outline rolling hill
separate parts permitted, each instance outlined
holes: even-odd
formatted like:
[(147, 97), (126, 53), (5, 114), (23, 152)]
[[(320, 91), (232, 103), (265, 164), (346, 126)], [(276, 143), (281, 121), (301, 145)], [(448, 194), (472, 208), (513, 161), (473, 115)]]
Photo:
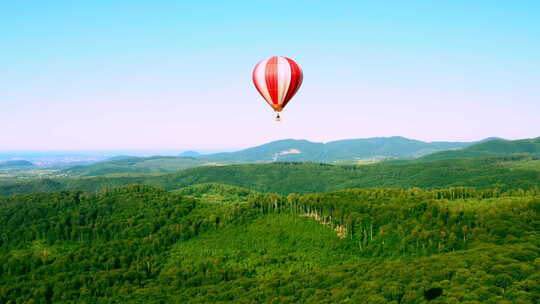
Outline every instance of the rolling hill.
[(533, 154), (540, 154), (540, 137), (532, 139), (514, 140), (501, 140), (501, 139), (484, 142), (473, 145), (460, 150), (450, 151), (443, 151), (427, 155), (420, 158), (423, 160), (450, 159), (457, 158), (478, 158), (499, 155), (507, 155), (524, 153)]
[(452, 159), (420, 162), (392, 163), (381, 163), (359, 166), (346, 166), (317, 163), (300, 163), (296, 162), (284, 163), (250, 164), (219, 166), (204, 166), (183, 170), (173, 174), (157, 175), (122, 176), (71, 178), (40, 179), (0, 184), (0, 195), (20, 193), (30, 193), (69, 190), (95, 191), (110, 187), (131, 184), (144, 184), (156, 186), (171, 190), (193, 185), (207, 183), (220, 183), (244, 187), (259, 191), (285, 194), (294, 193), (313, 193), (352, 188), (391, 187), (411, 188), (416, 187), (431, 189), (460, 186), (481, 188), (514, 189), (532, 189), (540, 187), (540, 171), (536, 160), (532, 160), (530, 156), (505, 156), (482, 159)]
[(141, 174), (158, 174), (175, 172), (184, 169), (199, 166), (205, 164), (204, 161), (189, 157), (156, 156), (148, 157), (129, 157), (121, 156), (110, 160), (104, 161), (84, 166), (76, 166), (68, 168), (59, 172), (60, 175), (77, 176), (93, 176), (116, 175)]
[[(415, 158), (436, 151), (465, 148), (474, 143), (454, 142), (424, 142), (400, 137), (376, 138), (343, 140), (326, 143), (317, 143), (304, 140), (297, 140), (289, 139), (272, 142), (259, 146), (235, 152), (220, 153), (207, 155), (203, 155), (193, 151), (187, 151), (177, 156), (164, 156), (138, 157), (122, 155), (115, 156), (99, 162), (93, 162), (76, 165), (72, 163), (50, 167), (49, 175), (69, 176), (76, 177), (146, 174), (158, 174), (171, 173), (188, 168), (206, 165), (281, 162), (317, 162), (349, 164), (372, 162), (386, 159)], [(20, 169), (29, 168), (15, 162), (1, 163), (0, 166), (16, 166)]]
[(0, 162), (0, 169), (17, 168), (27, 168), (35, 166), (34, 164), (28, 161), (24, 160), (14, 160), (12, 161)]

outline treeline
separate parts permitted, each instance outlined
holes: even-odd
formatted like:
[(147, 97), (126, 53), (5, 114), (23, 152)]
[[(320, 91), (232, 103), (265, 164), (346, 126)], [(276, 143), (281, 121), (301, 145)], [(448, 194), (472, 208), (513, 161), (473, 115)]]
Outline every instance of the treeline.
[(537, 222), (540, 205), (540, 191), (515, 191), (507, 193), (491, 190), (480, 191), (463, 188), (426, 192), (419, 190), (349, 190), (336, 193), (305, 195), (289, 195), (290, 208), (296, 213), (315, 214), (323, 221), (332, 223), (332, 227), (342, 227), (348, 238), (354, 241), (362, 255), (398, 257), (412, 255), (426, 255), (465, 249), (477, 242), (492, 242), (498, 244), (532, 240), (540, 227)]

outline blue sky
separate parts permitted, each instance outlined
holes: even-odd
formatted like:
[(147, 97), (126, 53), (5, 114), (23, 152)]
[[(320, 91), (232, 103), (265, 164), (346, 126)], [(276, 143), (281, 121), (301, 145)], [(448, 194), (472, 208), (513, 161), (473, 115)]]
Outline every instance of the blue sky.
[[(424, 140), (477, 140), (491, 135), (512, 139), (540, 136), (540, 2), (534, 1), (477, 1), (113, 1), (12, 1), (0, 5), (0, 150), (177, 149), (228, 149), (245, 147), (283, 138), (301, 138), (317, 141), (329, 141), (338, 139), (398, 135)], [(282, 114), (284, 122), (274, 123), (272, 112), (251, 84), (251, 70), (259, 60), (274, 55), (288, 56), (296, 60), (304, 70), (304, 85)]]

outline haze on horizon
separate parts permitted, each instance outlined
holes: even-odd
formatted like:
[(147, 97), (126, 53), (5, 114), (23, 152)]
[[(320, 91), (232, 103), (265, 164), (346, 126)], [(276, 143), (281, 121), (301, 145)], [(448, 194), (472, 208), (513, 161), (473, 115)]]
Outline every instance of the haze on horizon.
[[(540, 3), (521, 0), (496, 4), (488, 0), (470, 1), (461, 0), (452, 2), (398, 1), (375, 2), (343, 1), (338, 5), (323, 1), (274, 2), (273, 6), (287, 9), (270, 10), (266, 1), (241, 1), (190, 3), (183, 1), (128, 1), (56, 2), (32, 1), (4, 3), (0, 12), (0, 150), (92, 150), (239, 149), (285, 138), (295, 138), (326, 142), (340, 139), (397, 136), (429, 141), (473, 141), (493, 136), (509, 139), (540, 137), (540, 85)], [(283, 122), (275, 123), (273, 114), (250, 82), (252, 68), (259, 60), (274, 55), (294, 58), (304, 70), (304, 84), (283, 113)]]

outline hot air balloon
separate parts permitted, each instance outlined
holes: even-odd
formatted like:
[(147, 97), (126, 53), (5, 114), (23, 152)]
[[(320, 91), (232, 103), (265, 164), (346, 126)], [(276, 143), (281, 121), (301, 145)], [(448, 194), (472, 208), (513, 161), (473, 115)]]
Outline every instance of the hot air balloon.
[(302, 71), (296, 62), (289, 58), (278, 56), (274, 56), (259, 62), (255, 67), (252, 75), (254, 84), (257, 90), (277, 114), (276, 118), (277, 122), (281, 120), (279, 113), (282, 111), (301, 86), (303, 79)]

